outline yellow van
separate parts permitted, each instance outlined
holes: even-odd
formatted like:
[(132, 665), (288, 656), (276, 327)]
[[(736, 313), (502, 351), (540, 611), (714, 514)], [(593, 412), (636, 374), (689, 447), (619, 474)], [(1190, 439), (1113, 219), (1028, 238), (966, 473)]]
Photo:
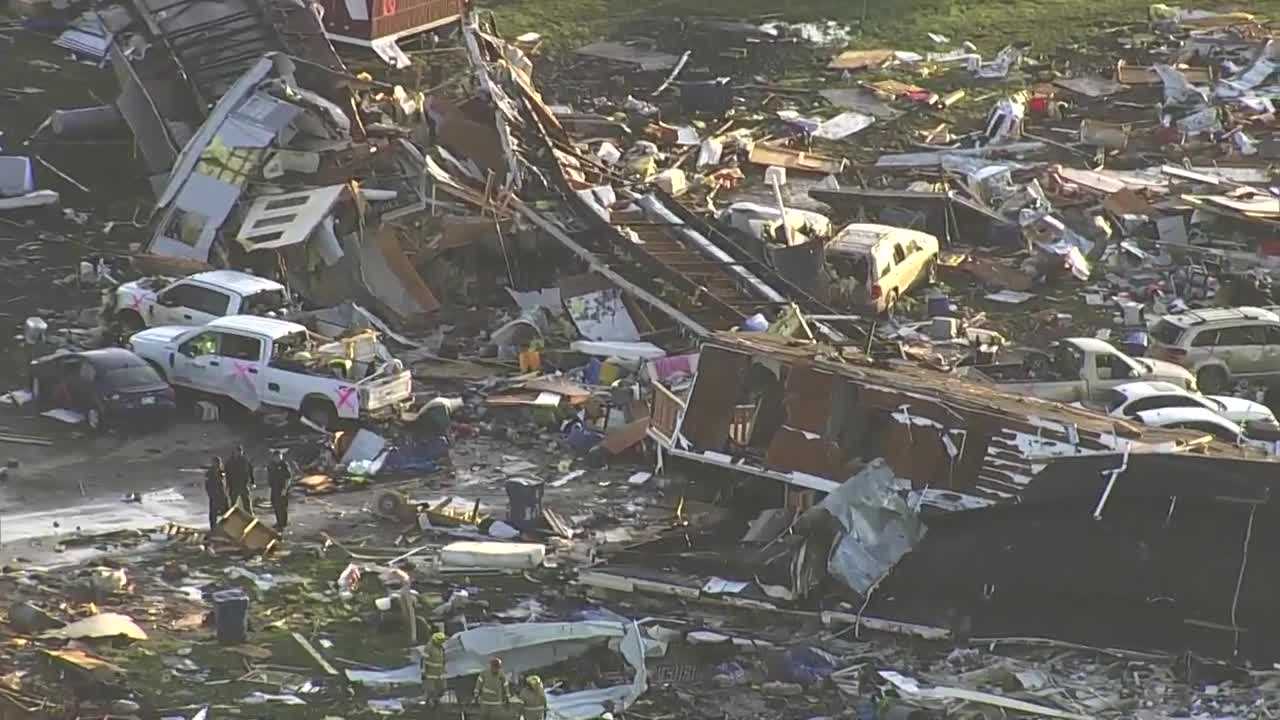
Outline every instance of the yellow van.
[(845, 226), (825, 247), (825, 260), (839, 279), (838, 297), (847, 305), (880, 313), (889, 311), (901, 296), (915, 287), (935, 280), (939, 245), (937, 238), (930, 234), (909, 229), (876, 224), (856, 223)]

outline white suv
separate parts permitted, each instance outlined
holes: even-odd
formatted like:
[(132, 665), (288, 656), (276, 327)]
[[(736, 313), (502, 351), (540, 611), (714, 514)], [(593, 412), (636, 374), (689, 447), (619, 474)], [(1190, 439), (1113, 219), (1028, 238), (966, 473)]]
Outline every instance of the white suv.
[(1196, 310), (1163, 317), (1152, 330), (1151, 356), (1181, 365), (1195, 373), (1200, 391), (1209, 394), (1220, 393), (1228, 389), (1233, 381), (1239, 379), (1280, 380), (1280, 316), (1268, 310), (1250, 307)]

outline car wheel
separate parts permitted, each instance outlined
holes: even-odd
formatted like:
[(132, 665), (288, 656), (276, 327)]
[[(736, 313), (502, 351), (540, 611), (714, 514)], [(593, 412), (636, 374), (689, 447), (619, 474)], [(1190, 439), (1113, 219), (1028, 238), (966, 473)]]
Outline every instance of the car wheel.
[(332, 403), (324, 399), (312, 398), (305, 401), (300, 409), (300, 414), (312, 423), (327, 430), (331, 430), (336, 426), (338, 419), (337, 412)]
[(1217, 394), (1225, 391), (1228, 385), (1229, 379), (1225, 370), (1219, 367), (1214, 366), (1203, 368), (1197, 373), (1197, 389), (1204, 394)]
[(937, 261), (929, 261), (926, 272), (926, 280), (928, 285), (936, 285), (938, 281)]

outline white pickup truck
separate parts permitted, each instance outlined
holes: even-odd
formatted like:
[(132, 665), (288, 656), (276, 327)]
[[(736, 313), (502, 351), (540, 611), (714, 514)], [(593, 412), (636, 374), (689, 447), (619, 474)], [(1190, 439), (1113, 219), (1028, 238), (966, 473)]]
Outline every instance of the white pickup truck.
[(1032, 352), (1019, 364), (978, 365), (958, 368), (957, 374), (981, 382), (990, 382), (1011, 393), (1064, 402), (1106, 402), (1110, 400), (1110, 391), (1119, 386), (1137, 381), (1159, 381), (1171, 383), (1181, 389), (1191, 391), (1196, 389), (1194, 377), (1185, 369), (1174, 364), (1149, 358), (1132, 358), (1102, 340), (1084, 337), (1062, 339), (1051, 347), (1048, 353)]
[(321, 427), (331, 428), (342, 419), (356, 419), (394, 414), (404, 402), (412, 400), (412, 374), (390, 355), (371, 330), (332, 341), (311, 334), (304, 326), (283, 320), (245, 315), (217, 318), (201, 327), (166, 326), (146, 329), (130, 337), (128, 347), (160, 372), (172, 385), (231, 398), (255, 411), (262, 405), (294, 410)]
[(120, 285), (108, 299), (107, 315), (127, 334), (152, 326), (181, 325), (190, 326), (203, 325), (216, 318), (233, 315), (283, 316), (291, 307), (287, 289), (279, 283), (247, 273), (231, 270), (216, 270), (196, 274), (176, 280), (162, 276), (147, 277)]

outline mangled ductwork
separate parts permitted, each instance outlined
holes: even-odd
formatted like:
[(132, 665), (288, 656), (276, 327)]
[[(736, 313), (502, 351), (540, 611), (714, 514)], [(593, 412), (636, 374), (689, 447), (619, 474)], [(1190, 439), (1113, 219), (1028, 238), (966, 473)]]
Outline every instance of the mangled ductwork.
[(918, 515), (898, 493), (898, 481), (892, 468), (882, 459), (877, 458), (801, 516), (798, 526), (812, 525), (825, 515), (838, 528), (827, 555), (827, 570), (830, 575), (861, 595), (866, 595), (880, 578), (890, 571), (899, 560), (925, 536), (926, 528)]

